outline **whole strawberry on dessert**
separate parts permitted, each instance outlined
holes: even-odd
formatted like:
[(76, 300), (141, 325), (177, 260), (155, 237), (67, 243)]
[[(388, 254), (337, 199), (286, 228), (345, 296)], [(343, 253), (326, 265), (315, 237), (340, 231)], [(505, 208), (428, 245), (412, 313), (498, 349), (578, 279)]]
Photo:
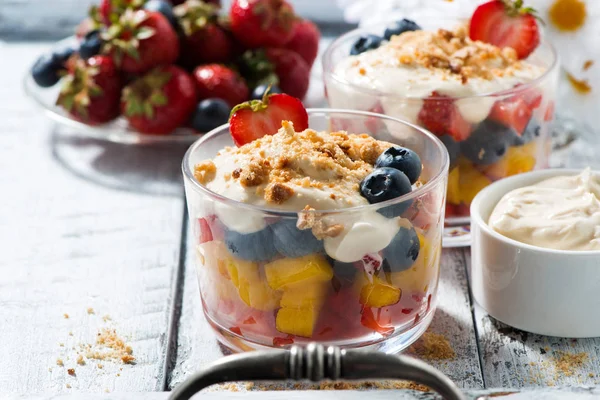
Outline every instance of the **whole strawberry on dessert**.
[(536, 20), (535, 11), (530, 7), (523, 7), (523, 0), (494, 0), (478, 6), (471, 18), (469, 35), (472, 40), (478, 40), (492, 44), (501, 48), (510, 47), (516, 51), (519, 59), (527, 58), (536, 48), (539, 44), (540, 40), (539, 28)]
[(102, 36), (105, 42), (103, 51), (111, 55), (119, 68), (125, 73), (143, 73), (159, 65), (173, 64), (179, 56), (179, 40), (176, 33), (166, 18), (161, 13), (144, 10), (133, 11), (129, 9), (123, 13), (118, 22), (113, 23), (107, 31)]
[(301, 101), (298, 99), (286, 94), (269, 94), (267, 90), (262, 100), (254, 100), (237, 105), (232, 111), (229, 122), (231, 135), (236, 146), (241, 146), (266, 135), (272, 135), (276, 133), (281, 126), (281, 121), (286, 120), (292, 122), (296, 131), (302, 131), (308, 128), (308, 114)]
[(232, 107), (249, 99), (249, 90), (247, 85), (238, 73), (227, 67), (219, 64), (209, 64), (197, 67), (194, 71), (193, 75), (196, 85), (198, 96), (200, 100), (211, 98), (219, 98), (224, 100)]
[(291, 39), (294, 32), (294, 26), (297, 18), (291, 5), (286, 0), (234, 0), (231, 7), (230, 13), (231, 29), (238, 40), (248, 48), (269, 47), (267, 46), (278, 47), (283, 46)]
[(121, 92), (121, 80), (120, 75), (112, 59), (106, 56), (95, 56), (87, 60), (77, 59), (71, 59), (68, 64), (68, 74), (63, 78), (61, 90), (56, 103), (62, 107), (74, 118), (88, 124), (99, 124), (107, 122), (119, 116), (119, 100)]
[(121, 100), (121, 111), (131, 126), (140, 132), (151, 134), (168, 134), (186, 122), (189, 118), (196, 105), (196, 94), (193, 80), (185, 71), (178, 67), (171, 65), (157, 67), (124, 88)]
[(204, 63), (213, 63), (228, 62), (233, 58), (234, 50), (234, 44), (232, 38), (218, 25), (218, 12), (219, 8), (213, 4), (198, 0), (189, 0), (174, 9), (175, 14), (184, 33), (184, 37), (182, 38), (181, 63), (187, 67), (191, 68)]

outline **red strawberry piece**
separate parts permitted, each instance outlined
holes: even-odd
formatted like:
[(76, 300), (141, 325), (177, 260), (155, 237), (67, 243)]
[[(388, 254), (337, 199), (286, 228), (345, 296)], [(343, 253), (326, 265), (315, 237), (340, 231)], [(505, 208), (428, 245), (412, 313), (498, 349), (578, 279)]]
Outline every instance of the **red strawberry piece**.
[(174, 9), (174, 12), (185, 35), (182, 41), (181, 58), (181, 63), (187, 67), (191, 68), (204, 63), (222, 63), (230, 61), (233, 57), (234, 51), (234, 43), (231, 37), (217, 24), (218, 20), (218, 7), (214, 5), (198, 0), (189, 0)]
[(306, 62), (309, 67), (312, 67), (317, 56), (318, 52), (320, 37), (320, 32), (317, 26), (312, 22), (308, 20), (301, 20), (295, 24), (293, 34), (291, 40), (284, 47), (295, 52), (301, 56)]
[(249, 96), (249, 88), (239, 74), (231, 69), (222, 65), (216, 64), (210, 64), (197, 67), (193, 73), (198, 95), (200, 100), (210, 98), (220, 98), (226, 101), (232, 107), (233, 107), (248, 100)]
[(550, 101), (546, 109), (544, 116), (544, 121), (550, 121), (553, 119), (554, 115), (555, 104), (554, 101)]
[(519, 59), (524, 59), (532, 53), (539, 44), (540, 40), (539, 28), (532, 8), (522, 7), (523, 0), (495, 0), (483, 4), (478, 7), (473, 14), (470, 21), (470, 30), (469, 35), (472, 40), (478, 40), (492, 44), (501, 48), (510, 47), (516, 51)]
[(199, 225), (199, 244), (201, 244), (212, 241), (213, 237), (209, 222), (204, 218), (200, 218), (198, 219)]
[(379, 320), (375, 316), (370, 308), (366, 307), (362, 309), (361, 318), (361, 324), (365, 327), (373, 330), (377, 332), (383, 336), (386, 337), (390, 335), (394, 332), (395, 328), (390, 325), (385, 325), (381, 324)]
[(489, 117), (490, 119), (503, 124), (512, 128), (520, 135), (523, 133), (532, 115), (532, 110), (523, 97), (517, 96), (508, 99), (497, 101), (491, 109)]
[(286, 0), (234, 0), (230, 10), (230, 14), (231, 28), (237, 39), (248, 48), (269, 47), (279, 47), (285, 45), (292, 37), (296, 20), (293, 8)]
[(118, 22), (113, 24), (102, 37), (105, 41), (104, 50), (113, 57), (116, 63), (124, 72), (137, 74), (146, 72), (159, 65), (173, 64), (179, 56), (179, 40), (176, 33), (166, 18), (161, 13), (144, 10), (133, 11), (128, 9), (121, 17)]
[(266, 57), (274, 66), (275, 73), (279, 80), (279, 86), (283, 92), (300, 99), (303, 99), (307, 92), (309, 87), (310, 75), (310, 68), (306, 62), (296, 53), (290, 50), (284, 49), (271, 48), (266, 50)]
[[(530, 88), (521, 93), (521, 96), (531, 110), (537, 109), (541, 105), (542, 101), (542, 92), (536, 88)], [(519, 86), (521, 85), (516, 85)]]
[(154, 69), (125, 87), (123, 91), (121, 105), (122, 114), (126, 117), (132, 127), (142, 133), (155, 134), (167, 134), (185, 123), (196, 106), (197, 99), (193, 80), (185, 71), (178, 67), (172, 65), (168, 66), (161, 66)]
[(110, 57), (98, 55), (90, 58), (86, 61), (78, 58), (70, 58), (68, 65), (68, 73), (63, 80), (61, 90), (56, 103), (63, 107), (74, 118), (88, 124), (101, 124), (116, 118), (119, 114), (119, 101), (122, 87), (120, 75), (113, 61)]
[(418, 119), (420, 120), (422, 125), (436, 135), (441, 136), (447, 134), (451, 135), (456, 141), (462, 141), (469, 137), (472, 129), (471, 124), (464, 119), (460, 113), (458, 108), (454, 103), (453, 99), (442, 95), (434, 91), (429, 99), (424, 99), (422, 107), (418, 115)]
[(292, 345), (294, 342), (294, 336), (292, 335), (288, 335), (288, 336), (284, 338), (280, 337), (275, 337), (272, 342), (274, 347), (281, 347), (289, 345)]
[(232, 111), (230, 119), (230, 130), (234, 143), (239, 146), (249, 143), (266, 135), (273, 135), (280, 129), (283, 121), (291, 121), (294, 125), (294, 129), (299, 132), (308, 128), (308, 115), (301, 101), (298, 99), (286, 94), (265, 94), (263, 100), (255, 100), (238, 105)]

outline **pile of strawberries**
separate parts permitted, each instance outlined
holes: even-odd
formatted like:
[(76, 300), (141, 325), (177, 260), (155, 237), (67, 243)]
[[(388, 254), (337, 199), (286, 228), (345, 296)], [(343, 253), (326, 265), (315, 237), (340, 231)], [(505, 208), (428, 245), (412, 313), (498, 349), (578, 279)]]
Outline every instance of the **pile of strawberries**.
[(59, 50), (42, 56), (31, 69), (33, 77), (38, 86), (49, 87), (61, 80), (61, 88), (57, 103), (76, 119), (90, 125), (105, 123), (122, 115), (133, 129), (146, 134), (170, 134), (178, 127), (188, 126), (201, 133), (227, 122), (232, 107), (246, 101), (261, 98), (269, 86), (271, 93), (286, 93), (302, 100), (308, 91), (310, 70), (317, 56), (320, 33), (312, 22), (299, 18), (286, 0), (234, 0), (228, 13), (223, 16), (219, 0), (188, 0), (184, 2), (173, 0), (101, 0), (100, 4), (91, 8), (89, 17), (77, 27), (78, 47)]

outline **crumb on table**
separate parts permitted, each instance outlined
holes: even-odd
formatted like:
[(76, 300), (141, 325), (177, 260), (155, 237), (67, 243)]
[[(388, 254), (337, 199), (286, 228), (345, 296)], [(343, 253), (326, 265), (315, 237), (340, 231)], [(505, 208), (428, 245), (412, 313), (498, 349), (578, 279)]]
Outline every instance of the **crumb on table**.
[(427, 360), (450, 360), (456, 358), (456, 353), (445, 336), (440, 334), (434, 333), (426, 332), (410, 347), (409, 352), (419, 356)]
[(76, 373), (74, 368), (69, 368), (67, 371), (70, 376), (76, 376)]

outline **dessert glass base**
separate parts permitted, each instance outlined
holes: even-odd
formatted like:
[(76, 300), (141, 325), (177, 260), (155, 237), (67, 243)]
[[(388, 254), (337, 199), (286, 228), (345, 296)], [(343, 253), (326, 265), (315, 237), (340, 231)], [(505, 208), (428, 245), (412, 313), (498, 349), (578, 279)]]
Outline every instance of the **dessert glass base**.
[[(268, 348), (286, 348), (294, 344), (316, 342), (350, 348), (370, 348), (392, 353), (405, 348), (425, 331), (435, 310), (440, 263), (448, 157), (442, 142), (429, 132), (396, 119), (378, 114), (344, 110), (308, 109), (310, 130), (332, 132), (365, 133), (376, 139), (393, 143), (412, 149), (421, 157), (423, 167), (419, 180), (411, 193), (382, 203), (330, 210), (298, 210), (293, 212), (241, 203), (214, 193), (194, 179), (194, 166), (205, 160), (213, 158), (218, 151), (233, 144), (227, 124), (209, 133), (190, 148), (183, 161), (187, 203), (196, 251), (198, 279), (204, 314), (222, 343), (234, 352)], [(335, 235), (321, 237), (316, 227), (336, 227)], [(302, 225), (308, 221), (316, 224), (307, 229)], [(385, 231), (393, 233), (386, 239)]]

